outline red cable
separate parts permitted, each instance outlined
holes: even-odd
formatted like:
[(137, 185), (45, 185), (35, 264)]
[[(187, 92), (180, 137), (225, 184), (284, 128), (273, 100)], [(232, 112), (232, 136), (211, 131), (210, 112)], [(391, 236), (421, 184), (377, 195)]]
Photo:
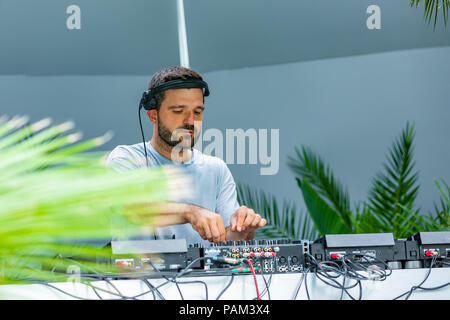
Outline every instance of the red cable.
[(257, 300), (261, 300), (260, 298), (258, 286), (256, 276), (255, 269), (252, 263), (248, 258), (247, 261), (250, 266), (251, 270), (253, 274), (256, 290), (257, 296)]

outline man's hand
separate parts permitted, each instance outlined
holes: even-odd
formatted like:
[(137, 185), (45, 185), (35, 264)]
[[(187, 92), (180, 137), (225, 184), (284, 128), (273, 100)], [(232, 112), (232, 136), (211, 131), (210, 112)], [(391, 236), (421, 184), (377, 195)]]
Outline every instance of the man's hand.
[(223, 220), (220, 215), (205, 209), (200, 208), (204, 210), (195, 210), (186, 215), (187, 222), (191, 224), (194, 229), (198, 232), (202, 239), (207, 240), (211, 242), (218, 243), (221, 241), (226, 242), (226, 232)]
[[(241, 206), (232, 216), (230, 220), (230, 232), (236, 232), (241, 233), (241, 238), (245, 240), (249, 239), (248, 235), (253, 233), (256, 229), (266, 226), (267, 221), (258, 214), (255, 213), (253, 209), (248, 208), (245, 206)], [(227, 240), (232, 240), (231, 238)]]

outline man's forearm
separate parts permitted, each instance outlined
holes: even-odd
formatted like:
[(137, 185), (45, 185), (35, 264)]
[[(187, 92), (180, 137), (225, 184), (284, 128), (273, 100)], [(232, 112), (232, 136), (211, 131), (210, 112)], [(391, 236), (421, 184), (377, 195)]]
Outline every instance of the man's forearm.
[(161, 214), (156, 215), (156, 219), (155, 224), (159, 227), (167, 226), (177, 224), (181, 224), (190, 223), (193, 215), (200, 212), (205, 209), (201, 207), (194, 205), (185, 203), (167, 202), (160, 204), (163, 210)]
[[(172, 225), (189, 223), (192, 216), (196, 213), (200, 212), (203, 208), (192, 204), (171, 202), (161, 202), (159, 203), (155, 203), (139, 205), (128, 206), (128, 209), (136, 210), (139, 213), (132, 215), (130, 220), (136, 223), (145, 225), (145, 221), (149, 216), (151, 219), (151, 227), (163, 227)], [(141, 214), (143, 210), (144, 214)]]

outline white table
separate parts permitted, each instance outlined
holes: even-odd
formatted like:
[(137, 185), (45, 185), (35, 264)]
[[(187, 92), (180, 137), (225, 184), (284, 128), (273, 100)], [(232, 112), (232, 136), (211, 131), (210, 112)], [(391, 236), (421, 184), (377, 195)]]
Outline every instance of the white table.
[[(362, 300), (389, 300), (409, 290), (414, 285), (421, 283), (429, 269), (403, 269), (394, 271), (385, 281), (368, 280), (362, 281)], [(76, 299), (52, 288), (39, 284), (27, 284), (23, 285), (0, 285), (0, 299), (26, 299), (43, 300)], [(274, 274), (271, 281), (270, 292), (272, 300), (291, 300), (302, 277), (301, 273)], [(250, 274), (235, 276), (232, 284), (222, 296), (221, 299), (238, 300), (250, 300), (256, 297), (254, 277)], [(314, 273), (308, 273), (307, 277), (309, 294), (312, 300), (340, 300), (341, 290), (328, 286), (315, 277)], [(230, 280), (230, 276), (208, 276), (206, 277), (187, 277), (179, 278), (178, 282), (200, 280), (208, 285), (209, 300), (214, 300)], [(149, 290), (147, 285), (141, 280), (128, 279), (110, 281), (124, 296), (135, 296)], [(77, 296), (88, 299), (100, 299), (91, 288), (83, 283), (69, 282), (51, 283), (51, 285)], [(444, 288), (435, 291), (415, 290), (410, 299), (450, 300), (450, 285)], [(450, 281), (450, 268), (434, 268), (429, 276), (423, 287), (432, 287), (441, 285)], [(205, 300), (205, 286), (196, 282), (195, 284), (179, 284), (181, 291), (185, 299), (200, 300)], [(180, 300), (181, 298), (175, 283), (170, 283), (160, 288), (160, 291), (165, 298), (171, 300)], [(115, 293), (113, 286), (104, 281), (96, 281), (91, 284)], [(307, 300), (304, 281), (296, 299)], [(97, 291), (103, 299), (118, 299), (119, 297), (101, 291)], [(258, 284), (260, 293), (264, 290), (265, 284), (261, 275), (257, 275)], [(350, 294), (357, 299), (359, 295), (359, 288), (357, 286), (349, 290)], [(167, 280), (159, 278), (149, 280), (155, 287)], [(137, 298), (140, 299), (153, 299), (152, 293), (148, 293)], [(265, 294), (262, 299), (266, 301), (269, 297)], [(344, 300), (350, 300), (348, 296), (344, 294)], [(267, 281), (270, 276), (266, 275)]]

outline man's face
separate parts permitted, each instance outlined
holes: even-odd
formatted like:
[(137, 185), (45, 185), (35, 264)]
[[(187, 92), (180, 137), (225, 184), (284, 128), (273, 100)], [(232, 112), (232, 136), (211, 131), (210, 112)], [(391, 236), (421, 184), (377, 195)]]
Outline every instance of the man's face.
[(168, 144), (173, 147), (177, 145), (183, 148), (192, 148), (198, 139), (201, 132), (204, 106), (203, 101), (203, 94), (202, 89), (195, 88), (189, 89), (172, 89), (165, 91), (165, 97), (157, 114), (157, 127), (159, 138)]

